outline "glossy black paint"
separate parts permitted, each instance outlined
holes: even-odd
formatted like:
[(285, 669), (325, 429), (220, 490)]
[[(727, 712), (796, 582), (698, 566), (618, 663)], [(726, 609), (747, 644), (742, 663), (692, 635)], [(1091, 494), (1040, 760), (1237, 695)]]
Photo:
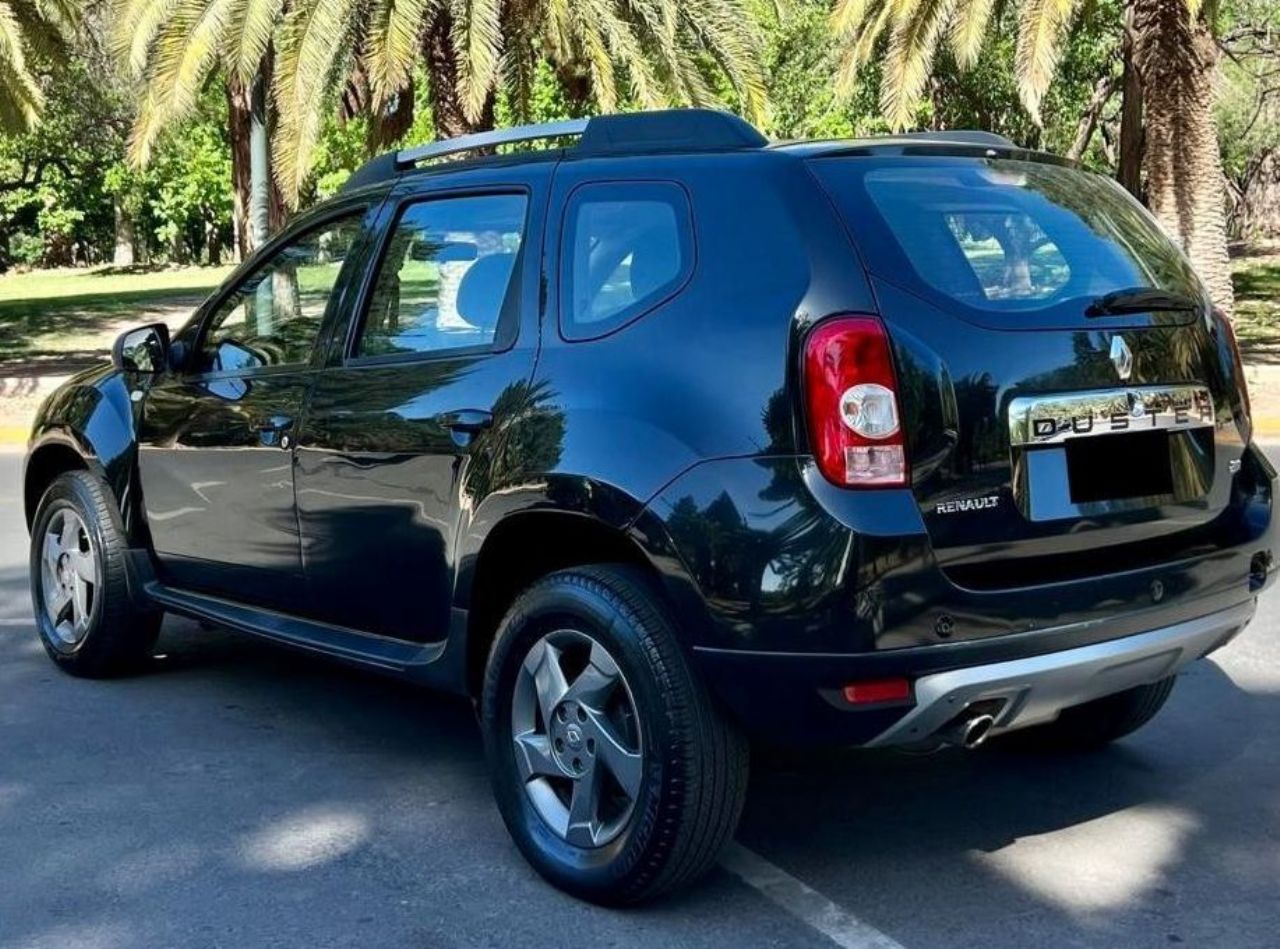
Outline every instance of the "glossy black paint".
[[(1257, 595), (1249, 573), (1256, 554), (1270, 561), (1275, 473), (1249, 442), (1231, 353), (1208, 318), (1170, 325), (1145, 314), (1025, 333), (968, 324), (862, 267), (857, 228), (846, 229), (807, 163), (831, 150), (810, 146), (707, 153), (497, 158), (415, 172), (358, 190), (299, 221), (263, 251), (264, 256), (334, 209), (364, 208), (368, 232), (350, 257), (308, 366), (195, 376), (183, 368), (204, 320), (255, 264), (244, 265), (174, 339), (172, 366), (152, 376), (103, 368), (77, 376), (47, 402), (36, 423), (27, 470), (29, 515), (50, 475), (74, 458), (104, 476), (119, 503), (133, 545), (138, 587), (166, 607), (453, 689), (468, 689), (491, 628), (502, 577), (564, 565), (558, 537), (589, 529), (611, 555), (648, 565), (680, 619), (686, 646), (723, 700), (754, 729), (769, 719), (791, 735), (860, 742), (887, 726), (903, 708), (850, 712), (830, 696), (851, 678), (930, 671), (1082, 644), (1209, 612)], [(1134, 383), (1203, 382), (1217, 404), (1208, 493), (1192, 501), (1037, 523), (1020, 514), (1006, 408), (1017, 395), (1116, 386), (1107, 346), (1120, 327), (1134, 350)], [(530, 225), (493, 349), (371, 362), (351, 358), (372, 271), (399, 203), (433, 195), (518, 190), (530, 195)], [(627, 326), (588, 341), (567, 341), (559, 330), (562, 209), (582, 183), (673, 182), (687, 194), (694, 213), (694, 267), (681, 291)], [(879, 313), (889, 330), (902, 392), (914, 482), (909, 489), (859, 491), (836, 488), (818, 474), (808, 450), (797, 371), (804, 336), (819, 320), (837, 313)], [(998, 495), (995, 509), (940, 515), (939, 500)], [(864, 148), (845, 161), (893, 162), (895, 155)]]

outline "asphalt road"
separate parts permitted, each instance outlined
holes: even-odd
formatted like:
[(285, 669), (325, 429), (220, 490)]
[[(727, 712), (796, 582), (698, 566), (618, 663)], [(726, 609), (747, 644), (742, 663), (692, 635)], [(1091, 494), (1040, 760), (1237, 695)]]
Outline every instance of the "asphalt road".
[(757, 765), (737, 846), (704, 885), (639, 911), (614, 912), (583, 905), (542, 884), (510, 844), (489, 795), (476, 727), (468, 705), (187, 622), (169, 621), (153, 672), (121, 682), (76, 681), (58, 672), (44, 657), (31, 625), (16, 454), (0, 454), (0, 947), (184, 947), (705, 946), (1058, 947), (1278, 946), (1280, 942), (1280, 601), (1270, 593), (1252, 627), (1232, 645), (1186, 672), (1161, 717), (1136, 736), (1103, 753), (1059, 758), (959, 752), (924, 757), (862, 752)]

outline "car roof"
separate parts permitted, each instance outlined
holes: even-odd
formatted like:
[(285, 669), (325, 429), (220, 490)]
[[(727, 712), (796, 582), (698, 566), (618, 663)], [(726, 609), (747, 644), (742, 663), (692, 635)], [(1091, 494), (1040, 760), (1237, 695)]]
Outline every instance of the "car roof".
[[(988, 132), (971, 130), (906, 133), (877, 138), (771, 143), (753, 125), (727, 111), (697, 108), (615, 114), (494, 130), (435, 141), (422, 146), (379, 155), (354, 172), (343, 191), (347, 193), (380, 184), (388, 184), (411, 172), (428, 174), (474, 167), (576, 158), (608, 158), (686, 154), (760, 154), (785, 155), (801, 159), (840, 156), (935, 154), (981, 157), (1025, 157), (1057, 162), (1066, 160), (1021, 148), (1008, 138)], [(545, 146), (534, 150), (498, 153), (497, 149), (535, 145)]]

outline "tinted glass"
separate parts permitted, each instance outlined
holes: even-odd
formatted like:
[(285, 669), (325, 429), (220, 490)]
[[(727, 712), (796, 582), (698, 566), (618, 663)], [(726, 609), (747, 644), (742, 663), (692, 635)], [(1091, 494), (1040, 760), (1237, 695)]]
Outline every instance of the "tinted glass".
[(523, 237), (527, 202), (525, 195), (486, 195), (439, 199), (411, 204), (401, 212), (376, 279), (357, 355), (366, 357), (429, 352), (465, 347), (486, 346), (493, 343)]
[[(888, 278), (921, 283), (948, 298), (978, 310), (1015, 315), (1056, 309), (1080, 315), (1092, 300), (1112, 291), (1137, 287), (1157, 288), (1200, 299), (1199, 285), (1187, 261), (1151, 216), (1119, 186), (1104, 176), (1046, 163), (1000, 160), (935, 158), (894, 160), (893, 165), (868, 163), (865, 159), (816, 160), (812, 165), (834, 194), (873, 270)], [(877, 224), (886, 229), (882, 240)]]
[(347, 256), (361, 234), (363, 213), (329, 222), (289, 243), (246, 279), (222, 304), (208, 327), (201, 349), (200, 367), (201, 371), (235, 371), (287, 365), (301, 365), (309, 363), (328, 304)]
[(592, 337), (635, 318), (670, 295), (687, 278), (692, 262), (690, 215), (686, 197), (679, 187), (666, 183), (592, 184), (578, 189), (570, 200), (565, 245), (564, 285), (565, 289), (564, 332), (570, 338)]

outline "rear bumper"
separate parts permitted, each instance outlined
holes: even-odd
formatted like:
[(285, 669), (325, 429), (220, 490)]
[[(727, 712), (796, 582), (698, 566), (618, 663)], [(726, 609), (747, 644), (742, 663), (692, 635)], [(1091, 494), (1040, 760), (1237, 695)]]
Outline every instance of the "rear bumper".
[[(811, 655), (695, 649), (695, 660), (714, 691), (749, 733), (786, 745), (844, 745), (893, 746), (924, 741), (974, 703), (997, 700), (995, 733), (1053, 720), (1062, 709), (1164, 678), (1231, 641), (1249, 622), (1256, 608), (1251, 597), (1220, 606), (1206, 614), (1187, 616), (1184, 609), (1173, 608), (1139, 613), (1148, 622), (1144, 630), (1066, 647), (1080, 631), (1069, 628), (1039, 631), (1034, 637), (1010, 637), (1020, 642), (976, 643), (893, 651), (888, 654)], [(910, 678), (914, 686), (909, 700), (854, 707), (843, 700), (842, 686), (848, 682), (893, 676)], [(1091, 624), (1094, 638), (1105, 631), (1105, 624)]]
[(1066, 708), (1166, 678), (1233, 638), (1252, 618), (1256, 606), (1252, 601), (1202, 617), (1111, 641), (1018, 660), (982, 665), (924, 676), (914, 683), (915, 708), (868, 743), (871, 747), (907, 744), (928, 738), (975, 702), (1000, 702), (992, 734), (1052, 721)]

